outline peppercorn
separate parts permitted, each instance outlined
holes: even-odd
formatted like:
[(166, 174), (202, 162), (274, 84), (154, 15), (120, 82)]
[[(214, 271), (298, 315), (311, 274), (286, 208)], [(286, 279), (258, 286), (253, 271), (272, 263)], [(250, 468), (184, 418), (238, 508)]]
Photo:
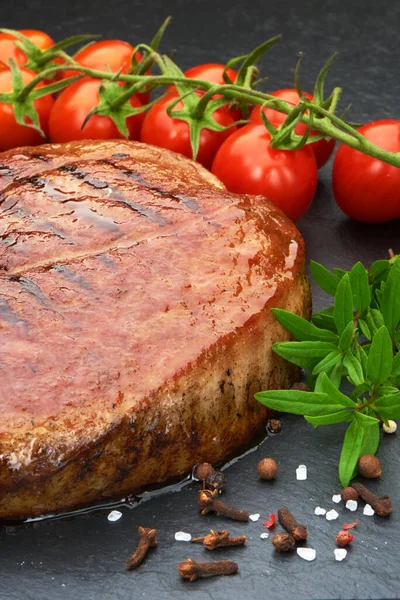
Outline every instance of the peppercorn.
[(382, 474), (382, 468), (380, 460), (374, 455), (369, 454), (360, 457), (357, 464), (358, 470), (360, 475), (367, 478), (374, 479), (380, 477)]
[(215, 471), (214, 470), (213, 466), (209, 463), (205, 462), (202, 463), (198, 463), (195, 467), (193, 471), (193, 477), (201, 481), (206, 481), (208, 476)]
[(281, 421), (278, 419), (269, 419), (267, 422), (267, 428), (270, 433), (279, 433), (281, 430)]
[(268, 457), (261, 460), (260, 461), (257, 468), (260, 478), (264, 480), (271, 480), (275, 478), (277, 474), (278, 470), (278, 466), (275, 460)]
[(205, 483), (207, 489), (216, 490), (220, 493), (226, 489), (227, 485), (227, 478), (225, 474), (220, 471), (214, 471), (209, 473), (206, 479)]
[(348, 500), (352, 500), (357, 501), (359, 497), (359, 492), (352, 487), (347, 487), (342, 489), (341, 493), (341, 497), (344, 504), (346, 504)]

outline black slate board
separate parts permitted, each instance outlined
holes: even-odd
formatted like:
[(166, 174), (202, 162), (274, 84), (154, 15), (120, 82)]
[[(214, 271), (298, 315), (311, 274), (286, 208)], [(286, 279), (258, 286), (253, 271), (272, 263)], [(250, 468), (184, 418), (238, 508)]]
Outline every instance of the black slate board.
[[(193, 484), (176, 493), (169, 493), (141, 503), (135, 509), (122, 508), (123, 518), (112, 524), (106, 519), (110, 509), (0, 530), (0, 599), (19, 600), (95, 600), (211, 598), (319, 599), (323, 598), (386, 599), (400, 597), (398, 558), (400, 546), (398, 455), (398, 437), (385, 435), (378, 453), (384, 464), (384, 478), (372, 487), (392, 494), (395, 512), (388, 520), (352, 513), (332, 503), (331, 495), (339, 490), (336, 469), (343, 429), (339, 426), (315, 430), (298, 417), (284, 417), (282, 434), (268, 438), (259, 448), (227, 469), (230, 487), (225, 500), (262, 515), (258, 523), (236, 524), (214, 516), (199, 517)], [(49, 0), (15, 0), (2, 7), (2, 27), (44, 28), (57, 39), (77, 33), (91, 32), (135, 41), (149, 40), (161, 21), (170, 13), (175, 17), (163, 43), (166, 50), (177, 48), (180, 64), (185, 68), (202, 62), (219, 61), (241, 53), (280, 31), (285, 39), (262, 63), (271, 90), (291, 85), (297, 51), (305, 51), (302, 87), (310, 88), (322, 63), (336, 49), (341, 53), (329, 81), (345, 89), (345, 103), (353, 102), (351, 118), (360, 122), (375, 118), (400, 117), (398, 105), (399, 3), (388, 0), (277, 0), (249, 2), (247, 6), (235, 0), (214, 2), (173, 0), (146, 2), (122, 0), (89, 2), (70, 0), (64, 7)], [(384, 256), (389, 246), (399, 252), (399, 222), (376, 226), (357, 224), (346, 219), (333, 202), (329, 165), (321, 171), (317, 197), (309, 213), (298, 224), (306, 239), (309, 256), (331, 267), (349, 268), (357, 259), (369, 263)], [(200, 546), (174, 542), (174, 533), (181, 529), (198, 534), (228, 526), (232, 535), (244, 533), (249, 536), (247, 547), (219, 552), (218, 556), (235, 560), (241, 565), (238, 576), (187, 583), (180, 579), (174, 566), (189, 556), (199, 560), (217, 559)], [(295, 556), (276, 555), (269, 540), (260, 540), (264, 519), (283, 504), (289, 505), (300, 519), (309, 523), (309, 545), (317, 549), (317, 559), (310, 564)], [(142, 567), (132, 574), (126, 571), (123, 564), (136, 545), (138, 524), (160, 529), (160, 544)], [(356, 517), (360, 518), (355, 542), (343, 564), (333, 561), (334, 537), (342, 523)], [(257, 461), (265, 455), (279, 456), (280, 474), (275, 483), (261, 482), (256, 475)], [(317, 505), (339, 510), (339, 520), (330, 522), (312, 513)], [(309, 477), (304, 483), (295, 481), (295, 468), (301, 463), (308, 465)], [(321, 308), (327, 300), (315, 290), (314, 309)]]

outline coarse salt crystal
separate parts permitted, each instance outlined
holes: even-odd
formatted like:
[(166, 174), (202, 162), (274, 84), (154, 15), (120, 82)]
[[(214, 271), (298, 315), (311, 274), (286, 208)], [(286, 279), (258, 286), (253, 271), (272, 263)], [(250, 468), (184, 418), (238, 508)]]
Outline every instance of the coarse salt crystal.
[(334, 508), (326, 513), (326, 518), (328, 521), (337, 519), (339, 515), (337, 511)]
[(299, 480), (306, 480), (307, 478), (307, 469), (306, 465), (299, 465), (297, 469), (296, 470), (296, 479)]
[(109, 521), (114, 522), (118, 520), (122, 517), (122, 512), (115, 510), (114, 510), (109, 513), (107, 518), (108, 518)]
[(316, 556), (316, 550), (312, 548), (301, 547), (297, 547), (297, 554), (303, 559), (307, 561), (311, 561), (315, 560)]
[(347, 550), (343, 548), (338, 548), (334, 550), (335, 559), (338, 561), (341, 561), (345, 559), (347, 555)]
[(358, 505), (357, 501), (351, 499), (347, 501), (345, 505), (347, 509), (353, 512), (357, 510)]
[(336, 494), (332, 496), (332, 501), (335, 503), (340, 503), (341, 499), (341, 495), (340, 494)]
[(267, 539), (269, 537), (269, 533), (265, 532), (264, 532), (260, 534), (260, 538), (263, 539)]
[(363, 513), (364, 515), (368, 516), (372, 516), (376, 513), (375, 512), (371, 505), (367, 504), (364, 506)]
[(177, 541), (190, 542), (192, 538), (191, 534), (181, 531), (179, 531), (175, 533), (175, 540)]
[(256, 513), (257, 514), (253, 514), (249, 515), (249, 519), (254, 522), (258, 521), (260, 517), (260, 514)]
[(318, 506), (317, 508), (316, 506), (314, 513), (317, 515), (325, 515), (327, 511), (323, 508)]

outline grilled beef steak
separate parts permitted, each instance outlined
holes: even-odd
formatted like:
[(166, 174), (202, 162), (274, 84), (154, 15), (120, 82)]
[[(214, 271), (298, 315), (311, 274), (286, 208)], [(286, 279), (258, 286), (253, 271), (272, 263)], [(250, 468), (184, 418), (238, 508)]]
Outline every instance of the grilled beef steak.
[(264, 198), (228, 194), (220, 183), (198, 164), (164, 150), (130, 142), (91, 141), (20, 149), (0, 155), (0, 520), (21, 519), (142, 491), (187, 474), (197, 461), (220, 462), (263, 430), (267, 412), (252, 396), (261, 389), (288, 386), (294, 374), (293, 368), (271, 352), (272, 343), (289, 337), (269, 312), (273, 305), (307, 316), (310, 308), (309, 288), (304, 272), (304, 243), (296, 227)]

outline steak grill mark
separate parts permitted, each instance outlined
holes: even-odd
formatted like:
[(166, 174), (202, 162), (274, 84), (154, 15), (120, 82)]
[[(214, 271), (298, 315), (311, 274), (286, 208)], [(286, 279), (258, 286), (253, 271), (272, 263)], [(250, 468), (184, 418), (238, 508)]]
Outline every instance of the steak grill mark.
[(96, 189), (108, 189), (112, 192), (107, 199), (114, 201), (125, 206), (131, 210), (143, 216), (156, 223), (161, 227), (168, 223), (167, 219), (150, 209), (148, 209), (137, 203), (129, 200), (120, 192), (105, 182), (96, 178), (74, 165), (64, 165), (55, 170), (68, 173), (73, 177)]
[(165, 191), (160, 188), (149, 183), (138, 173), (130, 169), (122, 168), (118, 165), (107, 159), (103, 159), (101, 162), (119, 171), (123, 174), (133, 179), (145, 188), (157, 195), (165, 198), (166, 197), (171, 198), (180, 203), (182, 202), (185, 205), (192, 211), (198, 212), (200, 208), (196, 200), (180, 194), (175, 194)]

